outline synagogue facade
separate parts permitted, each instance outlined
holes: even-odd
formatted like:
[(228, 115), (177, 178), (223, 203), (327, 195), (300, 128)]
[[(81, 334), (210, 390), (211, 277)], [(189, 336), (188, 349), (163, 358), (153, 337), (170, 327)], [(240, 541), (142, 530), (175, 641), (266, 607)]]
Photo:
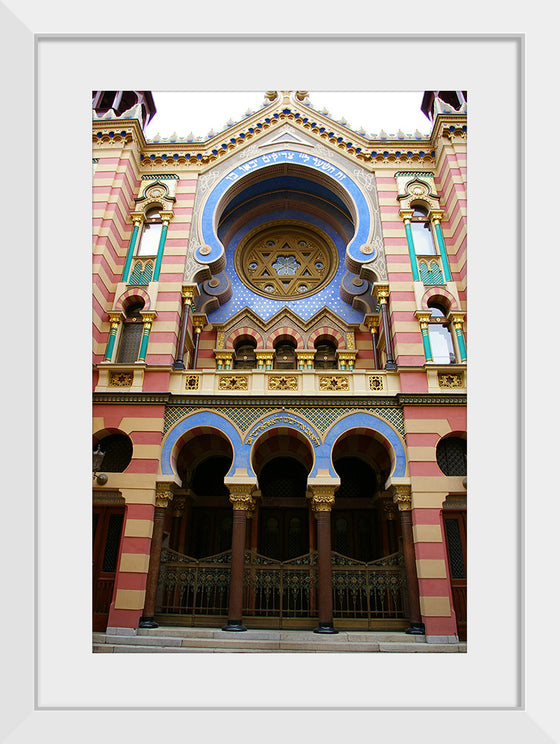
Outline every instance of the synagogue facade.
[(400, 630), (450, 644), (466, 638), (466, 389), (467, 385), (466, 160), (467, 119), (465, 92), (429, 91), (422, 100), (428, 133), (368, 134), (313, 108), (313, 97), (304, 91), (269, 91), (260, 108), (208, 137), (145, 138), (144, 129), (157, 107), (157, 95), (138, 91), (93, 93), (93, 629), (98, 630), (192, 624), (239, 632), (247, 628), (299, 628), (326, 634), (348, 629)]

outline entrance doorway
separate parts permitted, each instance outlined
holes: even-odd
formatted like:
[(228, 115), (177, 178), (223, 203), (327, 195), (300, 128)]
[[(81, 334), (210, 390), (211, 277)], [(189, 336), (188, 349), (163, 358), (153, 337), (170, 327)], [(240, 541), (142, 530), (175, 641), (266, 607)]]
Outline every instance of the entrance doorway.
[(116, 571), (125, 512), (125, 506), (113, 506), (93, 505), (93, 549), (92, 553), (93, 567), (93, 630), (105, 632), (107, 626), (109, 611), (113, 596)]
[(458, 510), (444, 509), (443, 515), (450, 575), (453, 605), (456, 616), (457, 629), (459, 640), (467, 641), (467, 576), (466, 543), (467, 522), (465, 509)]

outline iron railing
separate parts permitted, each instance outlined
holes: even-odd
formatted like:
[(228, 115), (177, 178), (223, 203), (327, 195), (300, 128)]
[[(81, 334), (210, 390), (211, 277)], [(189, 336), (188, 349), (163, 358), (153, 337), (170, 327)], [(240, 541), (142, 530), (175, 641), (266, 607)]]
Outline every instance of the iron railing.
[[(283, 562), (246, 550), (243, 586), (243, 616), (258, 618), (273, 618), (291, 620), (317, 617), (318, 596), (317, 553), (313, 552)], [(335, 619), (348, 620), (405, 619), (408, 615), (406, 580), (402, 553), (396, 553), (368, 563), (361, 562), (333, 552), (332, 565), (333, 613)], [(161, 615), (172, 614), (187, 616), (228, 616), (231, 550), (201, 559), (196, 559), (166, 548), (162, 550), (156, 607), (156, 613)]]
[(332, 552), (332, 561), (333, 613), (334, 618), (347, 619), (405, 619), (408, 615), (407, 589), (403, 554), (396, 553), (368, 563), (357, 561), (337, 553)]

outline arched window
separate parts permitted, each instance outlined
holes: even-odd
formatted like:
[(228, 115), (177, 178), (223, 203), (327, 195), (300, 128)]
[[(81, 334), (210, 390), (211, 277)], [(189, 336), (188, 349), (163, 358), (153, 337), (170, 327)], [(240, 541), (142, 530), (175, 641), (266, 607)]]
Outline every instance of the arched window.
[(433, 362), (441, 364), (456, 364), (456, 359), (453, 338), (450, 329), (450, 322), (447, 317), (447, 310), (441, 303), (435, 302), (429, 302), (428, 305), (431, 312), (431, 316), (428, 329)]
[(417, 255), (436, 255), (436, 249), (429, 217), (428, 211), (424, 206), (417, 205), (413, 207), (413, 213), (411, 221), (411, 229), (413, 237), (414, 247)]
[(159, 207), (154, 207), (147, 210), (145, 217), (145, 221), (143, 226), (137, 253), (138, 256), (154, 256), (158, 253), (158, 249), (163, 225)]
[(336, 346), (332, 342), (325, 340), (320, 340), (315, 345), (316, 352), (314, 364), (315, 369), (337, 369)]
[(256, 343), (254, 340), (246, 339), (238, 342), (235, 346), (235, 351), (233, 367), (235, 369), (252, 369), (256, 367)]
[(137, 361), (143, 332), (143, 320), (140, 312), (144, 305), (143, 301), (135, 301), (128, 306), (126, 310), (116, 362), (125, 364), (129, 363), (133, 363)]
[(296, 346), (294, 342), (287, 340), (285, 340), (278, 343), (275, 348), (275, 368), (281, 370), (291, 370), (296, 369), (296, 354), (295, 352)]

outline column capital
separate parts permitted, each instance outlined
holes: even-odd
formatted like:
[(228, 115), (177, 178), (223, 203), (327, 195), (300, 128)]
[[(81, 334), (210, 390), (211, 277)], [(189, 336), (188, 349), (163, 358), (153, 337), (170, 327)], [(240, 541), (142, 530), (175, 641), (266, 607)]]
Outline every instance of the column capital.
[(200, 334), (208, 322), (208, 318), (207, 318), (206, 314), (193, 314), (193, 326), (196, 333)]
[(440, 222), (443, 220), (444, 216), (444, 211), (440, 209), (432, 209), (429, 213), (430, 220), (434, 221), (435, 222)]
[(186, 496), (179, 496), (174, 500), (173, 507), (173, 517), (182, 517), (185, 511), (186, 506), (187, 498)]
[(386, 519), (390, 521), (395, 519), (396, 514), (398, 510), (397, 506), (393, 500), (393, 494), (389, 491), (385, 491), (378, 494), (375, 501), (379, 508), (385, 515)]
[(175, 214), (171, 211), (161, 211), (160, 214), (163, 223), (168, 225), (173, 218)]
[(174, 493), (174, 484), (167, 482), (156, 482), (155, 506), (157, 507), (166, 508), (173, 499)]
[(309, 362), (313, 362), (316, 354), (316, 350), (300, 350), (296, 349), (295, 352), (298, 363), (301, 362), (307, 363)]
[(306, 495), (310, 500), (312, 509), (315, 513), (320, 512), (330, 512), (335, 502), (335, 498), (334, 494), (339, 484), (335, 483), (336, 484), (315, 484), (309, 487)]
[(274, 357), (274, 351), (272, 350), (260, 350), (256, 349), (255, 352), (257, 360), (262, 359), (263, 361), (267, 361), (268, 360), (272, 361)]
[(248, 512), (247, 517), (252, 516), (256, 505), (256, 497), (257, 491), (254, 484), (240, 483), (228, 483), (224, 483), (230, 492), (229, 499), (234, 511), (244, 511)]
[(346, 362), (354, 362), (358, 353), (357, 350), (341, 350), (337, 352), (337, 356), (338, 360)]
[(421, 328), (427, 328), (429, 321), (431, 317), (431, 311), (415, 311), (415, 316), (418, 320), (420, 324)]
[(397, 506), (399, 511), (410, 511), (412, 508), (411, 486), (407, 484), (391, 485), (391, 490), (393, 494), (393, 501)]
[(184, 284), (181, 289), (181, 295), (184, 302), (189, 304), (193, 302), (199, 295), (199, 290), (197, 284)]
[(140, 211), (134, 211), (130, 213), (130, 214), (133, 224), (137, 225), (141, 225), (145, 220), (145, 217), (144, 212)]
[(112, 311), (108, 313), (109, 321), (112, 327), (115, 327), (119, 325), (123, 318), (123, 315), (121, 311), (115, 312)]
[(389, 297), (389, 284), (374, 284), (374, 292), (381, 305), (386, 304)]
[(373, 333), (378, 329), (380, 324), (380, 320), (379, 315), (375, 314), (369, 314), (364, 317), (364, 325)]
[(406, 222), (410, 222), (411, 219), (413, 215), (414, 211), (413, 209), (402, 209), (400, 210), (399, 211), (399, 216)]
[(149, 323), (151, 326), (151, 323), (155, 320), (157, 316), (157, 312), (153, 311), (140, 311), (141, 317), (142, 315), (143, 322), (145, 325)]
[(462, 328), (465, 319), (466, 313), (464, 312), (457, 312), (453, 311), (448, 314), (453, 323), (456, 328)]

